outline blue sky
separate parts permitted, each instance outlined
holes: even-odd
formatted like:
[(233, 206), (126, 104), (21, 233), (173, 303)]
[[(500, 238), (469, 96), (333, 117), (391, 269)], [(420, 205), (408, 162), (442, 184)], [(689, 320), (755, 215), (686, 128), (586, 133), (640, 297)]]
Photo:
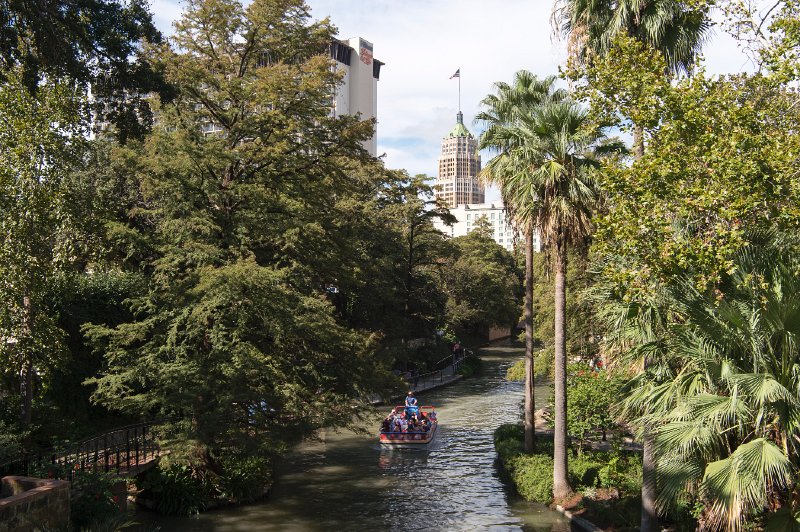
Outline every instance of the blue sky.
[[(456, 69), (461, 68), (461, 105), (467, 127), (475, 134), (480, 128), (472, 123), (480, 100), (491, 91), (494, 81), (511, 81), (516, 70), (527, 69), (540, 76), (556, 74), (565, 57), (566, 44), (553, 36), (550, 21), (553, 0), (359, 0), (307, 0), (315, 19), (329, 18), (338, 28), (340, 38), (362, 37), (374, 44), (374, 56), (385, 63), (378, 86), (378, 154), (384, 154), (387, 167), (407, 169), (411, 174), (424, 173), (431, 176), (436, 175), (441, 139), (455, 123), (458, 106), (458, 79), (449, 79)], [(717, 27), (713, 37), (704, 50), (708, 70), (713, 73), (730, 73), (753, 69), (733, 40)], [(180, 16), (181, 6), (177, 0), (154, 0), (152, 7), (158, 27), (166, 33), (172, 33), (171, 24)], [(496, 199), (496, 193), (490, 190), (487, 199)]]

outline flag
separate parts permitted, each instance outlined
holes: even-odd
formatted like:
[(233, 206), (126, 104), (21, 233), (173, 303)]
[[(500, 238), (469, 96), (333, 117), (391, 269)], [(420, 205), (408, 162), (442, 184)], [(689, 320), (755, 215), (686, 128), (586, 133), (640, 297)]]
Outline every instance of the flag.
[(460, 67), (458, 70), (448, 79), (459, 78), (460, 78)]

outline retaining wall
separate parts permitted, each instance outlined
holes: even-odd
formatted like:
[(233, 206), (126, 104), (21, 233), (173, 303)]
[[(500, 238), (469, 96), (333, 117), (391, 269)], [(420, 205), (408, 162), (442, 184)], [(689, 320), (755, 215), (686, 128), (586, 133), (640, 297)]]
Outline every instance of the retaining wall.
[(68, 526), (70, 518), (70, 495), (69, 482), (60, 480), (54, 480), (17, 476), (2, 477), (2, 483), (0, 489), (0, 532), (31, 532), (44, 526), (51, 528), (58, 528)]

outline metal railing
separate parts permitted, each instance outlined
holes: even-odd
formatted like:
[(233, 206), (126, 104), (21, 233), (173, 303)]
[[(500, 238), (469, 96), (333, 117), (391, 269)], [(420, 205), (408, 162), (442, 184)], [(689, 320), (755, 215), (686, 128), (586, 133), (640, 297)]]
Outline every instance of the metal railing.
[(160, 453), (159, 445), (151, 430), (157, 422), (145, 422), (119, 428), (94, 436), (63, 449), (55, 449), (26, 455), (0, 464), (0, 475), (16, 474), (21, 475), (42, 474), (49, 470), (53, 474), (64, 476), (66, 480), (73, 480), (76, 472), (88, 471), (120, 474), (127, 474), (157, 457)]
[(449, 364), (441, 369), (426, 373), (407, 377), (406, 380), (412, 390), (422, 389), (448, 381), (457, 374), (466, 359), (474, 355), (473, 350), (465, 349), (463, 354), (457, 357), (453, 355), (449, 355), (436, 363), (434, 367), (440, 366), (447, 361)]

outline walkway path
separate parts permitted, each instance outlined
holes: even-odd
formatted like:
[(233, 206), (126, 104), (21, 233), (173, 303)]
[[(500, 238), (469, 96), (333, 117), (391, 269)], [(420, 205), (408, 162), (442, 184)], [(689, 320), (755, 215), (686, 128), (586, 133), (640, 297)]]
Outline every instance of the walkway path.
[[(440, 370), (433, 372), (421, 375), (408, 382), (408, 389), (412, 391), (416, 394), (436, 389), (458, 381), (463, 377), (457, 372), (466, 357), (473, 356), (472, 350), (466, 350), (467, 354), (453, 364), (447, 366)], [(375, 393), (370, 400), (371, 404), (376, 405), (384, 404), (386, 402)], [(403, 399), (406, 393), (389, 398), (393, 401)]]

